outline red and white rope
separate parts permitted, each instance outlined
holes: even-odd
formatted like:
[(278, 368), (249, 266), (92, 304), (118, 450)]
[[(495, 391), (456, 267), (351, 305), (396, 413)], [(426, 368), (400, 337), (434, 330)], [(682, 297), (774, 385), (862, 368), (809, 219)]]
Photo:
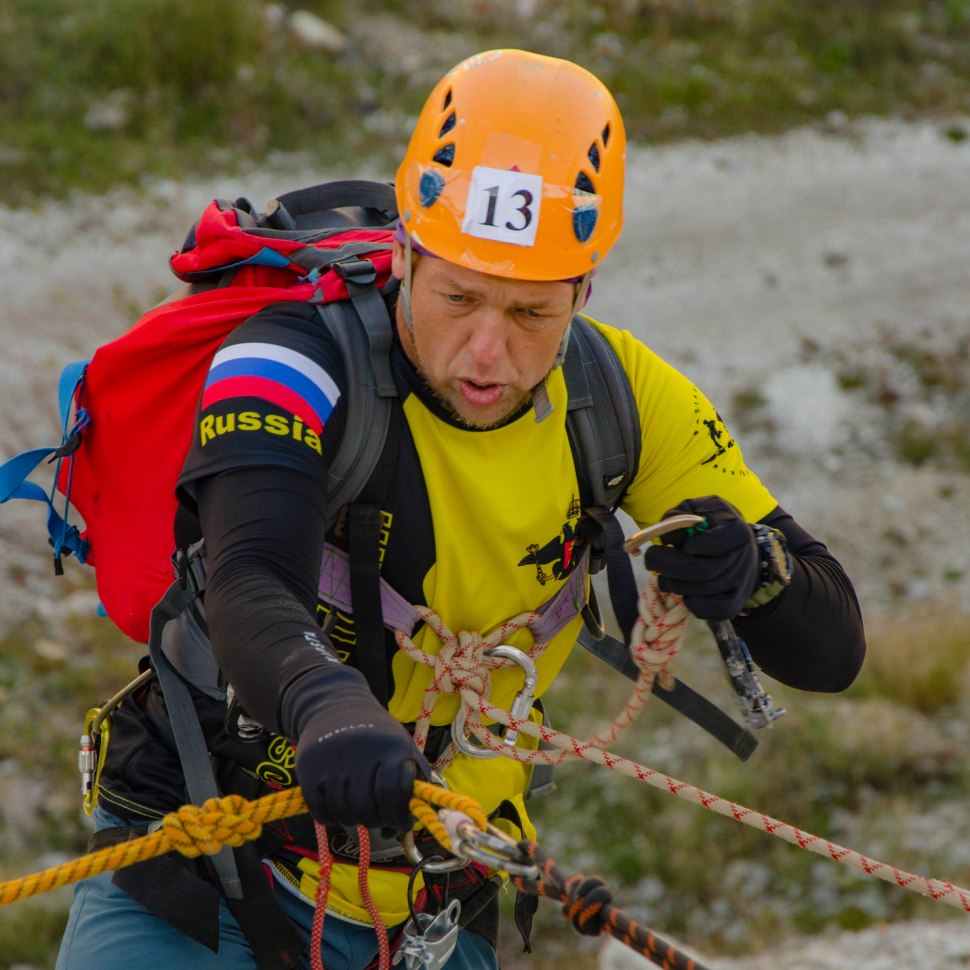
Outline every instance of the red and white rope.
[[(311, 970), (325, 970), (322, 953), (323, 930), (331, 882), (331, 873), (334, 862), (326, 827), (315, 820), (314, 825), (317, 840), (320, 869), (311, 930), (310, 946)], [(390, 970), (392, 953), (387, 931), (376, 902), (370, 890), (368, 879), (370, 867), (370, 842), (368, 830), (362, 826), (357, 826), (357, 832), (360, 848), (358, 871), (358, 888), (376, 933), (378, 944), (378, 970)]]
[[(652, 581), (641, 595), (638, 620), (633, 631), (631, 653), (641, 673), (624, 711), (605, 732), (586, 742), (524, 718), (515, 718), (488, 700), (489, 668), (510, 663), (485, 657), (484, 650), (501, 642), (511, 631), (527, 624), (530, 613), (512, 619), (485, 637), (474, 633), (453, 634), (432, 611), (422, 608), (422, 619), (432, 626), (443, 646), (437, 658), (427, 656), (401, 634), (397, 642), (416, 661), (435, 667), (435, 678), (424, 699), (422, 717), (429, 719), (438, 693), (459, 693), (466, 712), (466, 726), (480, 744), (517, 761), (532, 764), (556, 764), (573, 757), (601, 765), (653, 787), (846, 866), (970, 913), (970, 891), (945, 881), (915, 875), (721, 797), (605, 750), (630, 726), (651, 693), (654, 678), (659, 676), (661, 687), (670, 675), (667, 667), (680, 648), (688, 613), (680, 598), (658, 593)], [(483, 726), (483, 717), (551, 745), (555, 751), (527, 750), (506, 744)], [(533, 659), (541, 653), (545, 645), (537, 644), (530, 653)]]

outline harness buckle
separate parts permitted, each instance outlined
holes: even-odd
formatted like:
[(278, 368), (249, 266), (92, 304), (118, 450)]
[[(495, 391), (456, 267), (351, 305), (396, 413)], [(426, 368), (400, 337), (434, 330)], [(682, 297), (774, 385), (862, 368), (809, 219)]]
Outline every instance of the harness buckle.
[(339, 277), (346, 282), (362, 286), (373, 284), (377, 278), (377, 271), (373, 261), (353, 257), (333, 263), (332, 267)]
[(176, 554), (176, 569), (180, 589), (190, 589), (197, 593), (203, 593), (206, 587), (205, 547), (203, 539), (192, 544), (186, 549), (179, 549)]

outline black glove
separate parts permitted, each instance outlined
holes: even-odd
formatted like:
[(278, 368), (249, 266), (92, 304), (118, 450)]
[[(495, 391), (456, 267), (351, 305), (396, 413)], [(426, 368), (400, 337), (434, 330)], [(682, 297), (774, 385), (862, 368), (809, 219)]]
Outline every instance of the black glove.
[(288, 736), (296, 740), (296, 772), (310, 813), (318, 822), (380, 829), (386, 837), (402, 834), (413, 826), (409, 803), (415, 778), (430, 779), (431, 768), (403, 725), (396, 721), (372, 694), (359, 671), (336, 663), (314, 669), (300, 677), (287, 688), (281, 707), (281, 724)]
[(665, 513), (663, 517), (686, 513), (703, 516), (707, 524), (668, 533), (662, 540), (667, 545), (651, 545), (644, 554), (646, 567), (658, 574), (658, 586), (661, 591), (683, 595), (685, 604), (694, 615), (705, 620), (730, 619), (739, 613), (753, 593), (760, 579), (760, 564), (755, 537), (751, 527), (731, 504), (716, 495), (686, 500)]

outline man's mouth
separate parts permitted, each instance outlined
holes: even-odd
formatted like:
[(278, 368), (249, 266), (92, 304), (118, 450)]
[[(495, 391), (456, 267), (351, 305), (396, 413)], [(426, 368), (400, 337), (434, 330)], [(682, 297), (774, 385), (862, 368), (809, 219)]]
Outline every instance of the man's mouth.
[(462, 395), (468, 403), (479, 406), (486, 406), (496, 403), (503, 395), (506, 385), (494, 383), (483, 383), (465, 379), (459, 379), (458, 384)]

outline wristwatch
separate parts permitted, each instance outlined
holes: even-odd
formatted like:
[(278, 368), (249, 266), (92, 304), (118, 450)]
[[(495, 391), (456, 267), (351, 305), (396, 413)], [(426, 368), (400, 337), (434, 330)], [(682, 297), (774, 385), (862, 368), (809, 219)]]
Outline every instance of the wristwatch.
[(751, 525), (755, 535), (761, 570), (759, 583), (754, 592), (744, 606), (742, 614), (766, 604), (776, 597), (790, 584), (792, 577), (792, 558), (787, 546), (786, 538), (780, 530), (759, 523)]

